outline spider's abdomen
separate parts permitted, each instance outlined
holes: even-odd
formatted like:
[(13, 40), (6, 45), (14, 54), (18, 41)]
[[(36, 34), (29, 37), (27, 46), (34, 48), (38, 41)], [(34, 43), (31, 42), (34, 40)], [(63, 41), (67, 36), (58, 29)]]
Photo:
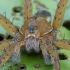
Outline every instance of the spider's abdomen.
[(49, 23), (50, 21), (51, 23), (51, 19), (52, 17), (50, 12), (45, 10), (39, 10), (41, 11), (37, 11), (34, 16), (37, 17), (45, 17)]

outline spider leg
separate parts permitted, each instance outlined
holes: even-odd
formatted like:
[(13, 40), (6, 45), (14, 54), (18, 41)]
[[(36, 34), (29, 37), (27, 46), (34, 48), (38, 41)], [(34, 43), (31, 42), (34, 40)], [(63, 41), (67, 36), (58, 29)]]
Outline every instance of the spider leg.
[(32, 5), (31, 0), (24, 0), (24, 5), (25, 3), (24, 8), (24, 24), (25, 22), (26, 21), (30, 18), (32, 17)]
[(54, 70), (60, 70), (60, 68), (59, 57), (55, 46), (54, 45), (50, 45), (47, 47), (46, 48), (48, 51), (51, 57), (51, 58), (54, 63)]
[(0, 51), (2, 51), (7, 48), (7, 47), (13, 43), (13, 41), (11, 40), (4, 40), (0, 42)]
[[(28, 21), (32, 16), (32, 5), (31, 0), (24, 0), (24, 24), (20, 30), (20, 31), (23, 35), (24, 37), (25, 30), (28, 25), (27, 21), (28, 23)], [(24, 33), (23, 34), (23, 32), (24, 32)]]
[[(15, 49), (11, 58), (11, 59), (13, 63), (13, 64), (17, 64), (21, 61), (20, 60), (21, 53), (20, 48), (22, 48), (17, 45), (19, 47), (15, 47)], [(22, 42), (24, 41), (21, 41), (21, 46), (25, 45), (24, 46), (26, 45)], [(24, 48), (24, 47), (23, 46), (23, 48)]]
[(60, 48), (61, 48), (65, 49), (70, 50), (70, 41), (63, 39), (65, 40), (58, 40), (53, 44), (56, 46)]
[[(51, 64), (54, 63), (54, 68), (55, 70), (60, 70), (59, 57), (58, 57), (58, 54), (56, 49), (55, 46), (52, 45), (48, 45), (48, 46), (47, 45), (41, 44), (40, 48), (41, 47), (42, 53), (43, 53), (44, 57), (46, 59), (45, 61), (46, 61), (47, 64), (50, 65)], [(50, 57), (48, 56), (47, 52), (49, 53)], [(48, 51), (46, 52), (46, 51)], [(48, 62), (48, 63), (47, 62)]]
[(58, 4), (57, 8), (53, 22), (53, 25), (52, 25), (54, 29), (59, 29), (61, 26), (63, 19), (66, 7), (68, 0), (60, 0), (59, 4)]
[(4, 27), (7, 31), (7, 32), (13, 36), (18, 32), (18, 29), (6, 18), (0, 14), (0, 25)]
[[(19, 42), (13, 43), (13, 44), (5, 49), (2, 55), (1, 57), (0, 55), (0, 67), (4, 65), (13, 54), (13, 52), (14, 52), (16, 47), (20, 49), (20, 48), (23, 44), (23, 42), (21, 41)], [(16, 54), (18, 51), (17, 49)]]
[(50, 56), (44, 45), (41, 45), (40, 47), (42, 51), (43, 56), (46, 64), (49, 65), (53, 64)]

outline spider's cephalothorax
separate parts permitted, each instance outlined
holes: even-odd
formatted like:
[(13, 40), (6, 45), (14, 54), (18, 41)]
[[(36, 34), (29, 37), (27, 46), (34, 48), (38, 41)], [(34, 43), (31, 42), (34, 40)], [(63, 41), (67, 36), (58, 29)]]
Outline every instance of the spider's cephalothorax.
[(38, 32), (38, 27), (35, 20), (30, 20), (32, 21), (28, 22), (30, 24), (28, 24), (25, 34), (26, 32), (25, 36), (26, 44), (26, 49), (28, 52), (32, 51), (39, 52), (40, 48), (39, 47), (39, 36), (37, 30)]
[[(24, 29), (25, 33), (25, 39), (26, 45), (26, 49), (29, 53), (31, 50), (35, 50), (33, 51), (38, 52), (40, 51), (40, 46), (41, 38), (45, 35), (51, 32), (53, 28), (51, 26), (46, 20), (46, 19), (41, 18), (43, 17), (32, 17), (34, 18), (30, 18), (30, 20), (26, 22), (27, 24), (26, 28)], [(49, 27), (46, 29), (45, 27)], [(45, 23), (46, 21), (46, 25)], [(47, 30), (47, 32), (45, 31)], [(45, 25), (46, 26), (44, 26), (44, 25)], [(42, 28), (43, 28), (43, 29), (42, 30)]]
[[(0, 67), (4, 65), (9, 59), (11, 56), (12, 58), (13, 63), (19, 63), (20, 59), (20, 49), (22, 45), (27, 51), (28, 52), (34, 51), (38, 53), (41, 50), (44, 57), (45, 61), (46, 64), (51, 65), (53, 62), (54, 64), (54, 70), (60, 70), (59, 58), (58, 55), (56, 46), (57, 47), (62, 48), (70, 50), (70, 42), (66, 40), (58, 40), (57, 37), (58, 29), (60, 28), (64, 14), (65, 10), (68, 0), (60, 0), (58, 5), (57, 8), (54, 19), (52, 25), (50, 24), (49, 23), (46, 19), (45, 17), (34, 15), (36, 16), (32, 16), (32, 7), (31, 0), (24, 0), (24, 23), (25, 23), (19, 30), (12, 24), (11, 23), (8, 19), (1, 15), (0, 16), (0, 25), (2, 25), (7, 31), (7, 32), (13, 36), (13, 39), (11, 40), (4, 40), (0, 42), (0, 51), (4, 50), (3, 54), (2, 55), (1, 57), (0, 55)], [(43, 12), (42, 10), (41, 13), (38, 13), (43, 15), (42, 11)]]

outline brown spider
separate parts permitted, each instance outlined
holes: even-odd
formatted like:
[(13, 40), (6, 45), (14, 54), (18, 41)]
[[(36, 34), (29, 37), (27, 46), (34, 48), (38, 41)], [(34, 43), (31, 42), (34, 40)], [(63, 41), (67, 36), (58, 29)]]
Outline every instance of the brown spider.
[[(19, 55), (21, 46), (24, 45), (24, 49), (25, 47), (28, 53), (29, 52), (34, 51), (38, 53), (41, 50), (45, 60), (45, 63), (49, 65), (54, 63), (54, 70), (60, 70), (59, 58), (58, 55), (57, 51), (57, 47), (66, 49), (70, 50), (70, 42), (64, 39), (65, 40), (58, 40), (57, 37), (58, 29), (60, 28), (64, 14), (68, 0), (60, 0), (59, 4), (58, 4), (54, 19), (52, 25), (50, 25), (48, 21), (47, 21), (45, 17), (40, 17), (42, 16), (36, 17), (38, 16), (32, 16), (32, 7), (31, 0), (24, 0), (24, 23), (25, 23), (22, 27), (22, 28), (18, 30), (9, 20), (1, 15), (0, 16), (0, 25), (2, 25), (8, 32), (9, 33), (14, 37), (12, 40), (5, 40), (1, 42), (0, 43), (0, 51), (4, 50), (3, 54), (2, 55), (1, 57), (0, 55), (0, 67), (4, 65), (9, 59), (11, 56), (15, 56), (15, 55), (17, 56), (13, 58), (15, 58)], [(14, 60), (12, 61), (17, 63), (16, 60), (12, 59)]]

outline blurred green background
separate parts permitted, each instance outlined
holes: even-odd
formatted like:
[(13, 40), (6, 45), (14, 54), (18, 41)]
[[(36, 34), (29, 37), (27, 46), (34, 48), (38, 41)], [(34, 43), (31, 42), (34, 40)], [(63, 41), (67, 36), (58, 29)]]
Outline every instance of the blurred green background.
[[(23, 16), (23, 11), (24, 9), (23, 8), (24, 0), (0, 0), (0, 15), (1, 13), (4, 17), (6, 12), (6, 18), (7, 18), (12, 22), (13, 20), (13, 24), (18, 27), (21, 28), (21, 26), (25, 23), (23, 22), (23, 18), (22, 14)], [(21, 64), (25, 64), (27, 68), (27, 70), (53, 70), (53, 65), (49, 66), (48, 66), (44, 63), (44, 59), (41, 59), (41, 54), (28, 54), (27, 52), (23, 52), (23, 55), (21, 57), (21, 61), (18, 65), (14, 66), (16, 65), (12, 65), (15, 67), (11, 67), (11, 69), (9, 70), (16, 70), (14, 69), (18, 67), (17, 66)], [(55, 11), (57, 7), (58, 2), (60, 1), (58, 0), (32, 0), (33, 10), (33, 15), (40, 9), (36, 7), (38, 6), (37, 5), (43, 9), (44, 9), (50, 12), (52, 16), (52, 22), (55, 14)], [(60, 62), (61, 70), (70, 70), (70, 51), (66, 50), (62, 49), (64, 50), (60, 50), (57, 52), (61, 53), (59, 52), (64, 53), (68, 56), (68, 59), (66, 60), (60, 60)], [(64, 23), (66, 20), (70, 20), (70, 0), (69, 0), (67, 6), (63, 21)], [(64, 27), (62, 26), (60, 29), (60, 30), (64, 35), (65, 33), (65, 37), (64, 38), (70, 40), (70, 31)], [(6, 31), (7, 32), (1, 25), (0, 28), (0, 34), (2, 34), (6, 35)], [(7, 68), (9, 68), (7, 67), (13, 64), (7, 63), (6, 62), (5, 66), (1, 67), (0, 70), (5, 70)], [(15, 8), (16, 7), (21, 7), (22, 11), (20, 12), (13, 12), (13, 8)], [(40, 68), (35, 68), (34, 65), (36, 64), (40, 64)], [(63, 39), (63, 37), (62, 37), (58, 35), (58, 39), (59, 38)], [(1, 52), (0, 52), (1, 55), (3, 53)]]

